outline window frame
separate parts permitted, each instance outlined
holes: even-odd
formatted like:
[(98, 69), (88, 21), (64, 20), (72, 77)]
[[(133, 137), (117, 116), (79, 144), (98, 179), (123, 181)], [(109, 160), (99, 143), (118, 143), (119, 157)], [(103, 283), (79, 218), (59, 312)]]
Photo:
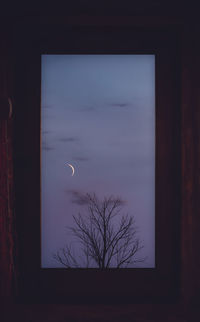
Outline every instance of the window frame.
[[(180, 98), (179, 35), (169, 30), (150, 30), (143, 28), (136, 28), (112, 26), (105, 27), (96, 25), (79, 28), (67, 24), (61, 25), (57, 24), (40, 26), (35, 30), (33, 25), (25, 31), (20, 28), (21, 32), (20, 38), (16, 38), (15, 49), (15, 96), (16, 104), (14, 146), (15, 155), (14, 160), (14, 168), (16, 195), (17, 226), (19, 238), (19, 293), (23, 299), (32, 298), (47, 301), (53, 299), (60, 302), (81, 303), (90, 302), (126, 302), (163, 301), (177, 298), (180, 290), (179, 283), (180, 261), (181, 162), (180, 153), (180, 124), (181, 120), (180, 109)], [(40, 55), (48, 53), (91, 54), (155, 54), (156, 58), (156, 176), (155, 205), (156, 211), (155, 234), (156, 268), (135, 268), (101, 271), (97, 269), (49, 269), (40, 267), (41, 250), (40, 245), (40, 140), (40, 110), (41, 62)], [(162, 212), (162, 216), (157, 215)]]

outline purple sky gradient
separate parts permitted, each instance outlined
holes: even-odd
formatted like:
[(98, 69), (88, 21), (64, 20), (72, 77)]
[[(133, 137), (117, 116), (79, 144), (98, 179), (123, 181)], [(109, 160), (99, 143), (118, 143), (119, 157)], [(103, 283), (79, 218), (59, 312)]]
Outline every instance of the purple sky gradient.
[[(42, 94), (41, 107), (42, 175), (41, 179), (42, 213), (42, 267), (63, 267), (51, 256), (60, 248), (73, 240), (65, 227), (73, 225), (73, 215), (83, 211), (82, 207), (72, 202), (72, 196), (71, 191), (77, 191), (81, 193), (94, 192), (101, 198), (111, 195), (120, 197), (127, 202), (123, 212), (134, 216), (139, 230), (138, 234), (144, 246), (138, 257), (148, 257), (144, 262), (137, 264), (136, 267), (155, 267), (155, 136), (155, 55), (42, 55)], [(71, 163), (75, 169), (75, 175), (71, 176), (72, 170), (66, 164)]]

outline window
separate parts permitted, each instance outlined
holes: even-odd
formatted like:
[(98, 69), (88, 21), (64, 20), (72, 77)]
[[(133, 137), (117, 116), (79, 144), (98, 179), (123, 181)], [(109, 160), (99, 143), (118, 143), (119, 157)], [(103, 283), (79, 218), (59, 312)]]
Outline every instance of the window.
[[(17, 203), (17, 211), (20, 217), (19, 221), (20, 231), (20, 243), (21, 293), (44, 297), (67, 298), (68, 301), (86, 300), (93, 301), (136, 300), (153, 296), (160, 298), (170, 296), (176, 292), (178, 283), (177, 276), (179, 252), (178, 234), (180, 207), (180, 161), (179, 152), (180, 146), (179, 127), (180, 117), (179, 113), (177, 47), (176, 36), (169, 32), (150, 32), (108, 28), (109, 30), (84, 28), (80, 30), (59, 27), (53, 31), (48, 29), (41, 31), (35, 39), (30, 38), (30, 43), (22, 46), (17, 59), (16, 65), (18, 69), (17, 74), (16, 102), (19, 112), (16, 118), (16, 182), (18, 186)], [(43, 55), (43, 62), (53, 58), (55, 54), (62, 59), (67, 56), (73, 59), (81, 56), (87, 58), (89, 54), (93, 57), (116, 57), (128, 55), (129, 59), (136, 57), (149, 57), (155, 60), (155, 116), (155, 124), (151, 123), (155, 128), (155, 266), (153, 262), (145, 268), (128, 267), (118, 270), (111, 268), (105, 271), (90, 267), (86, 269), (82, 267), (74, 269), (54, 268), (50, 265), (41, 264), (41, 207), (45, 206), (40, 196), (40, 180), (44, 180), (40, 161), (40, 131), (48, 131), (41, 115), (41, 93), (45, 89), (41, 74), (41, 55)], [(87, 158), (88, 154), (80, 156), (74, 146), (69, 160), (66, 156), (66, 162), (70, 165), (65, 169), (71, 179), (75, 179), (77, 168), (71, 158)], [(121, 108), (130, 102), (109, 99), (110, 107), (121, 113)], [(68, 143), (78, 139), (78, 134), (69, 132), (67, 137), (57, 137), (59, 145), (67, 139)], [(80, 108), (88, 109), (93, 107), (90, 102), (89, 107), (85, 102)], [(44, 97), (42, 93), (42, 114), (45, 109)], [(45, 154), (42, 154), (42, 163), (45, 159)], [(44, 147), (48, 149), (46, 140)], [(151, 143), (151, 151), (153, 151), (153, 143)], [(154, 188), (152, 183), (152, 199)], [(73, 177), (70, 173), (70, 167), (72, 171)], [(44, 141), (44, 132), (42, 137)]]
[[(42, 219), (42, 267), (69, 267), (102, 267), (106, 268), (113, 267), (146, 267), (151, 268), (155, 267), (155, 55), (42, 55), (42, 103), (41, 107), (42, 163), (41, 169)], [(72, 229), (65, 228), (72, 225)]]

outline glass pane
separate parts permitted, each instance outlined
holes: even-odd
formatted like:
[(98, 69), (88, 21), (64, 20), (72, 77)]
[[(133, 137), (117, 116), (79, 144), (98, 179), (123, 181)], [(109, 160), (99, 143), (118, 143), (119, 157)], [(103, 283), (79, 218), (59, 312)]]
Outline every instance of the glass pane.
[(155, 267), (155, 55), (42, 55), (41, 122), (41, 227), (42, 253), (41, 264), (42, 268), (65, 267), (103, 268), (146, 267)]

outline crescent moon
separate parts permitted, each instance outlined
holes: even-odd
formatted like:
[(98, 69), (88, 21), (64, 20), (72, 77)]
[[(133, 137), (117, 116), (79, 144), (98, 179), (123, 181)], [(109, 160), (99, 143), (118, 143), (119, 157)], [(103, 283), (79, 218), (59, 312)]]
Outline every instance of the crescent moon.
[(75, 171), (74, 168), (71, 164), (67, 163), (70, 168), (71, 166), (72, 172), (72, 176), (73, 176)]

